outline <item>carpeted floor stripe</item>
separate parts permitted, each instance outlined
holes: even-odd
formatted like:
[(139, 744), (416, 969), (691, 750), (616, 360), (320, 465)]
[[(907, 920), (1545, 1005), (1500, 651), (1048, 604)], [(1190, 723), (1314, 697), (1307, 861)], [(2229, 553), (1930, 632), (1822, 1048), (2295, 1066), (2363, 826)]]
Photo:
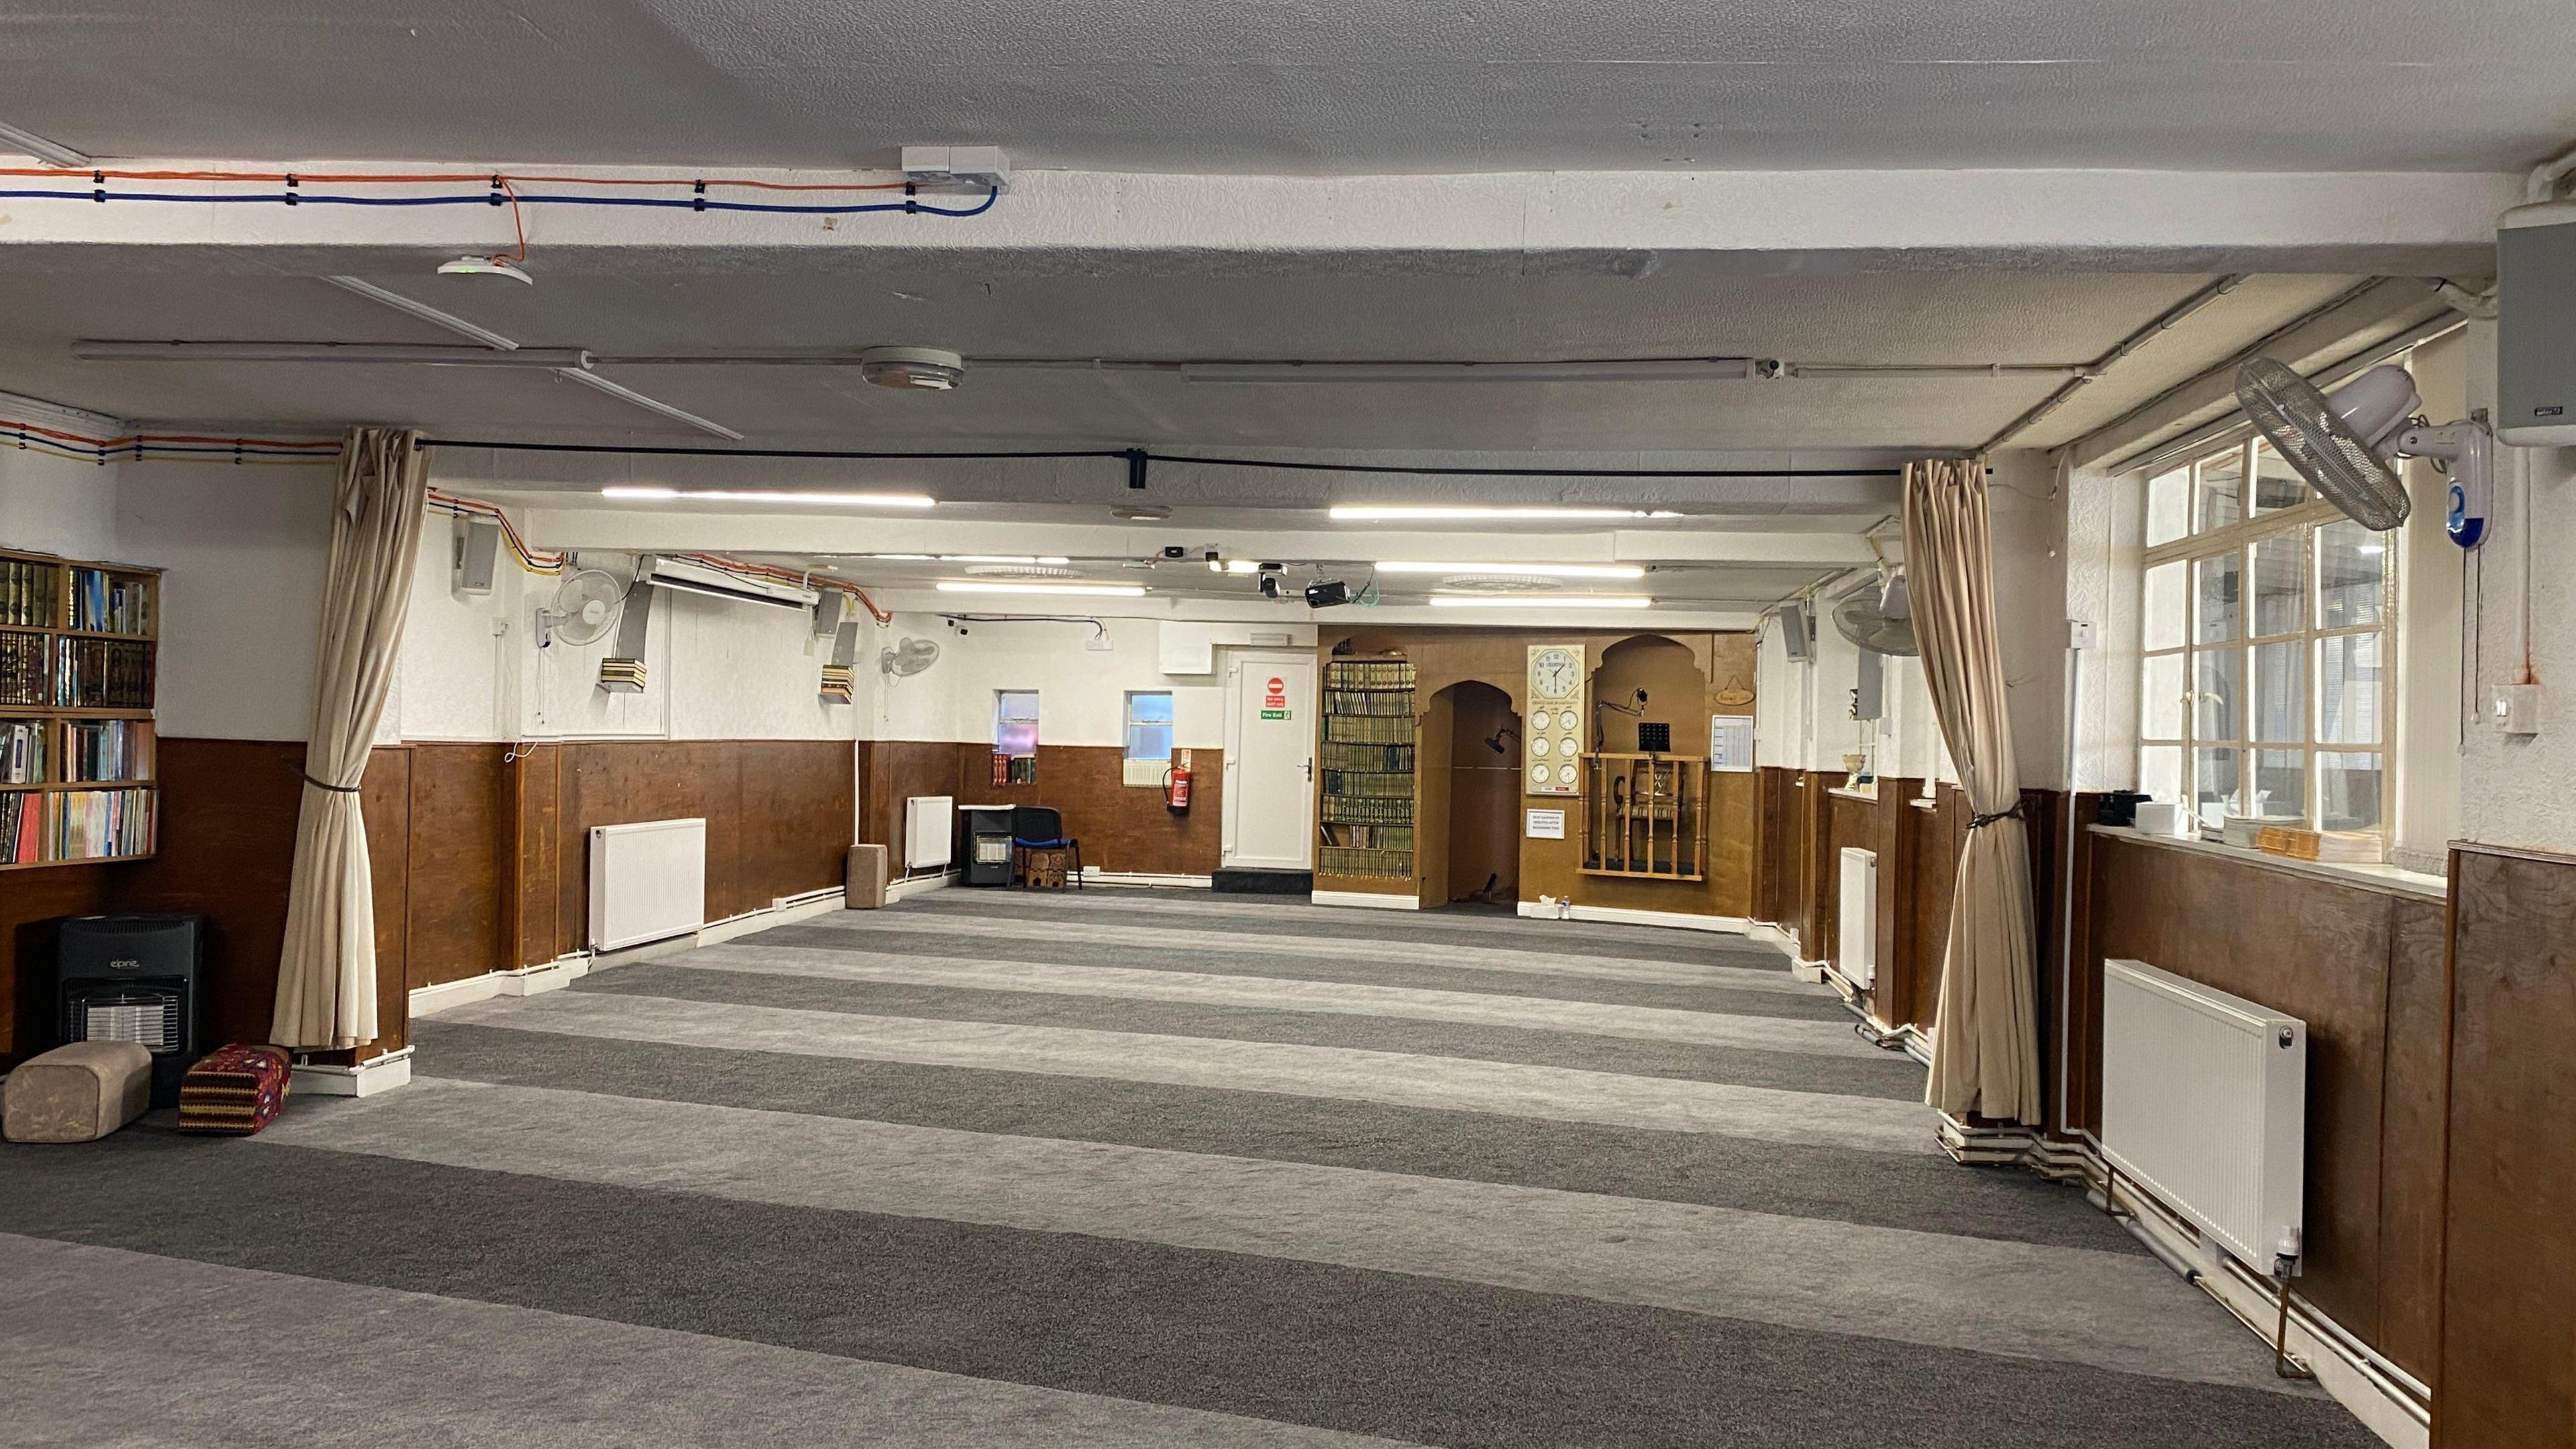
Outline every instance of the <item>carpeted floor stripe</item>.
[(437, 1020), (413, 1025), (421, 1057), (439, 1076), (998, 1133), (1111, 1143), (1741, 1208), (1849, 1222), (2134, 1253), (2145, 1251), (2108, 1216), (2081, 1209), (2072, 1190), (2029, 1174), (1962, 1170), (1943, 1157), (1842, 1149), (1277, 1094), (525, 1033)]
[(1346, 983), (1849, 1023), (1851, 1015), (1838, 998), (1819, 986), (1800, 992), (1744, 990), (1696, 981), (1647, 981), (1518, 969), (1488, 970), (1462, 966), (1411, 965), (1344, 957), (1328, 942), (1306, 957), (1221, 953), (1164, 946), (1156, 933), (1142, 928), (1100, 941), (964, 939), (899, 931), (862, 933), (855, 927), (835, 923), (786, 925), (736, 939), (732, 944), (868, 952), (875, 955), (951, 959), (965, 951), (983, 959), (1038, 964), (1090, 965), (1324, 983)]
[[(983, 1379), (567, 1314), (0, 1234), (0, 1279), (10, 1283), (10, 1312), (0, 1316), (0, 1354), (11, 1366), (6, 1437), (13, 1442), (197, 1449), (212, 1444), (492, 1446), (785, 1445), (900, 1444), (928, 1449), (1006, 1446), (1154, 1449), (1181, 1443), (1239, 1449), (1385, 1449), (1398, 1441), (1205, 1411)], [(328, 1336), (328, 1351), (243, 1352), (243, 1345), (274, 1343), (282, 1324)]]
[[(1084, 944), (1122, 948), (1145, 944), (1221, 957), (1249, 954), (1311, 959), (1321, 951), (1317, 938), (1299, 934), (1116, 925), (955, 913), (890, 911), (828, 913), (803, 924), (801, 931), (835, 931), (861, 937), (907, 934), (954, 942), (961, 938), (1011, 943)], [(1822, 988), (1794, 979), (1781, 957), (1777, 967), (1592, 955), (1567, 945), (1564, 949), (1463, 945), (1376, 937), (1333, 941), (1329, 953), (1351, 961), (1695, 985), (1812, 996)]]
[(578, 991), (954, 1022), (962, 1021), (1346, 1048), (1910, 1101), (1922, 1099), (1926, 1075), (1909, 1057), (1866, 1047), (1848, 1025), (1784, 1023), (1802, 1027), (1827, 1025), (1860, 1051), (1824, 1059), (1813, 1054), (1715, 1046), (1359, 1014), (870, 982), (741, 970), (692, 970), (696, 954), (664, 963), (633, 965), (594, 974), (574, 985)]
[[(814, 1210), (449, 1168), (246, 1141), (189, 1139), (143, 1124), (74, 1154), (0, 1150), (0, 1230), (544, 1309), (967, 1375), (1441, 1444), (1528, 1449), (1791, 1449), (1898, 1442), (1927, 1449), (2043, 1444), (2118, 1449), (2249, 1443), (2272, 1449), (2375, 1449), (2376, 1441), (2330, 1400), (2144, 1378), (2088, 1368), (1415, 1277), (1099, 1238)], [(2228, 1326), (2209, 1335), (2259, 1359), (2262, 1346)], [(512, 1346), (542, 1372), (548, 1345), (535, 1338)], [(151, 1381), (121, 1355), (129, 1393)], [(296, 1101), (289, 1117), (348, 1104)]]
[(806, 1055), (896, 1061), (1350, 1099), (1893, 1152), (1937, 1153), (1933, 1114), (1919, 1103), (1392, 1052), (1078, 1029), (941, 1021), (620, 995), (604, 991), (567, 991), (531, 998), (504, 998), (458, 1006), (439, 1019), (522, 1030)]
[(1480, 907), (1458, 907), (1426, 912), (1374, 911), (1315, 906), (1306, 902), (1256, 903), (1243, 898), (1174, 890), (1090, 889), (1066, 893), (957, 889), (925, 893), (900, 903), (896, 910), (1028, 919), (1061, 919), (1146, 925), (1193, 924), (1204, 928), (1272, 930), (1325, 938), (1371, 940), (1395, 939), (1464, 945), (1484, 944), (1666, 961), (1685, 960), (1785, 970), (1780, 953), (1736, 933), (1524, 917)]
[[(434, 1079), (400, 1094), (350, 1103), (269, 1129), (279, 1144), (759, 1202), (1098, 1236), (1426, 1276), (1945, 1347), (2081, 1363), (2124, 1372), (2269, 1390), (2280, 1382), (2246, 1344), (2213, 1341), (2206, 1332), (2219, 1309), (2151, 1258), (1887, 1229), (1709, 1207), (1165, 1151)], [(2121, 1302), (2119, 1314), (2095, 1312), (2093, 1297)]]

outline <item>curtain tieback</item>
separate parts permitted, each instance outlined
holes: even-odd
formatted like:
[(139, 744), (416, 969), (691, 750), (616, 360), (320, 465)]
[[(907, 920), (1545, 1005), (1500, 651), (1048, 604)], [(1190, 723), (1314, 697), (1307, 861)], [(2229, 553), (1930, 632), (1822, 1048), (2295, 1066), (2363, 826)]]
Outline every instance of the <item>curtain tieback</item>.
[(299, 771), (299, 775), (305, 784), (330, 792), (345, 794), (361, 794), (361, 787), (353, 786), (344, 787), (331, 784), (315, 778)]
[(1968, 827), (1972, 831), (2005, 819), (2024, 819), (2024, 806), (2018, 800), (2013, 806), (2004, 811), (1973, 815)]

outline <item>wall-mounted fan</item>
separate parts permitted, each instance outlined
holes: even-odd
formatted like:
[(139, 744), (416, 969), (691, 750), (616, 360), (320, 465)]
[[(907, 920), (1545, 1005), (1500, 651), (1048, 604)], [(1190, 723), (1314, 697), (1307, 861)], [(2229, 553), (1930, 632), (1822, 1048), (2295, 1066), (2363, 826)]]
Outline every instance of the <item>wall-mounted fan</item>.
[(557, 638), (577, 646), (592, 644), (604, 637), (617, 623), (628, 590), (617, 578), (600, 570), (585, 569), (566, 575), (559, 584), (552, 605), (538, 608), (536, 615), (539, 647), (550, 646)]
[(1920, 654), (1920, 644), (1914, 628), (1902, 565), (1882, 565), (1880, 578), (1862, 583), (1834, 605), (1832, 616), (1837, 631), (1856, 646), (1883, 655), (1913, 656)]
[(2450, 476), (2445, 525), (2452, 540), (2464, 548), (2476, 547), (2485, 534), (2492, 477), (2492, 438), (2485, 422), (2476, 418), (2433, 427), (2414, 416), (2420, 400), (2408, 371), (2392, 364), (2373, 367), (2328, 396), (2276, 359), (2256, 357), (2237, 370), (2236, 394), (2241, 406), (2274, 449), (2307, 483), (2353, 520), (2376, 532), (2396, 528), (2408, 518), (2412, 504), (2393, 462), (2410, 456), (2431, 459)]
[(906, 677), (918, 674), (930, 667), (940, 657), (941, 647), (936, 640), (906, 637), (897, 645), (880, 651), (880, 673), (898, 677)]

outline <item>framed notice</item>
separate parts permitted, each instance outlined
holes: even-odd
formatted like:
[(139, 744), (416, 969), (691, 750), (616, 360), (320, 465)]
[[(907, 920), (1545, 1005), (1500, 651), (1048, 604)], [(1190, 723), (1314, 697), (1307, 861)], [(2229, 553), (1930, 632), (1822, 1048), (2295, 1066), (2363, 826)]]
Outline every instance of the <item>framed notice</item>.
[(1708, 766), (1714, 771), (1749, 772), (1754, 769), (1754, 717), (1747, 715), (1713, 715)]
[(1525, 833), (1528, 838), (1561, 840), (1565, 838), (1565, 811), (1561, 809), (1527, 809), (1526, 814), (1526, 826)]

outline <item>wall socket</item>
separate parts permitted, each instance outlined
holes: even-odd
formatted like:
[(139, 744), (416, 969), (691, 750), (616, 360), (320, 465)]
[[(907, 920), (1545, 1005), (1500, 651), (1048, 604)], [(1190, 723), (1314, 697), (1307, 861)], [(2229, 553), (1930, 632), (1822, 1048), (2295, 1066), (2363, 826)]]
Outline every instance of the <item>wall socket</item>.
[(2542, 687), (2536, 683), (2497, 686), (2491, 702), (2491, 722), (2505, 735), (2528, 736), (2539, 734), (2541, 727)]

